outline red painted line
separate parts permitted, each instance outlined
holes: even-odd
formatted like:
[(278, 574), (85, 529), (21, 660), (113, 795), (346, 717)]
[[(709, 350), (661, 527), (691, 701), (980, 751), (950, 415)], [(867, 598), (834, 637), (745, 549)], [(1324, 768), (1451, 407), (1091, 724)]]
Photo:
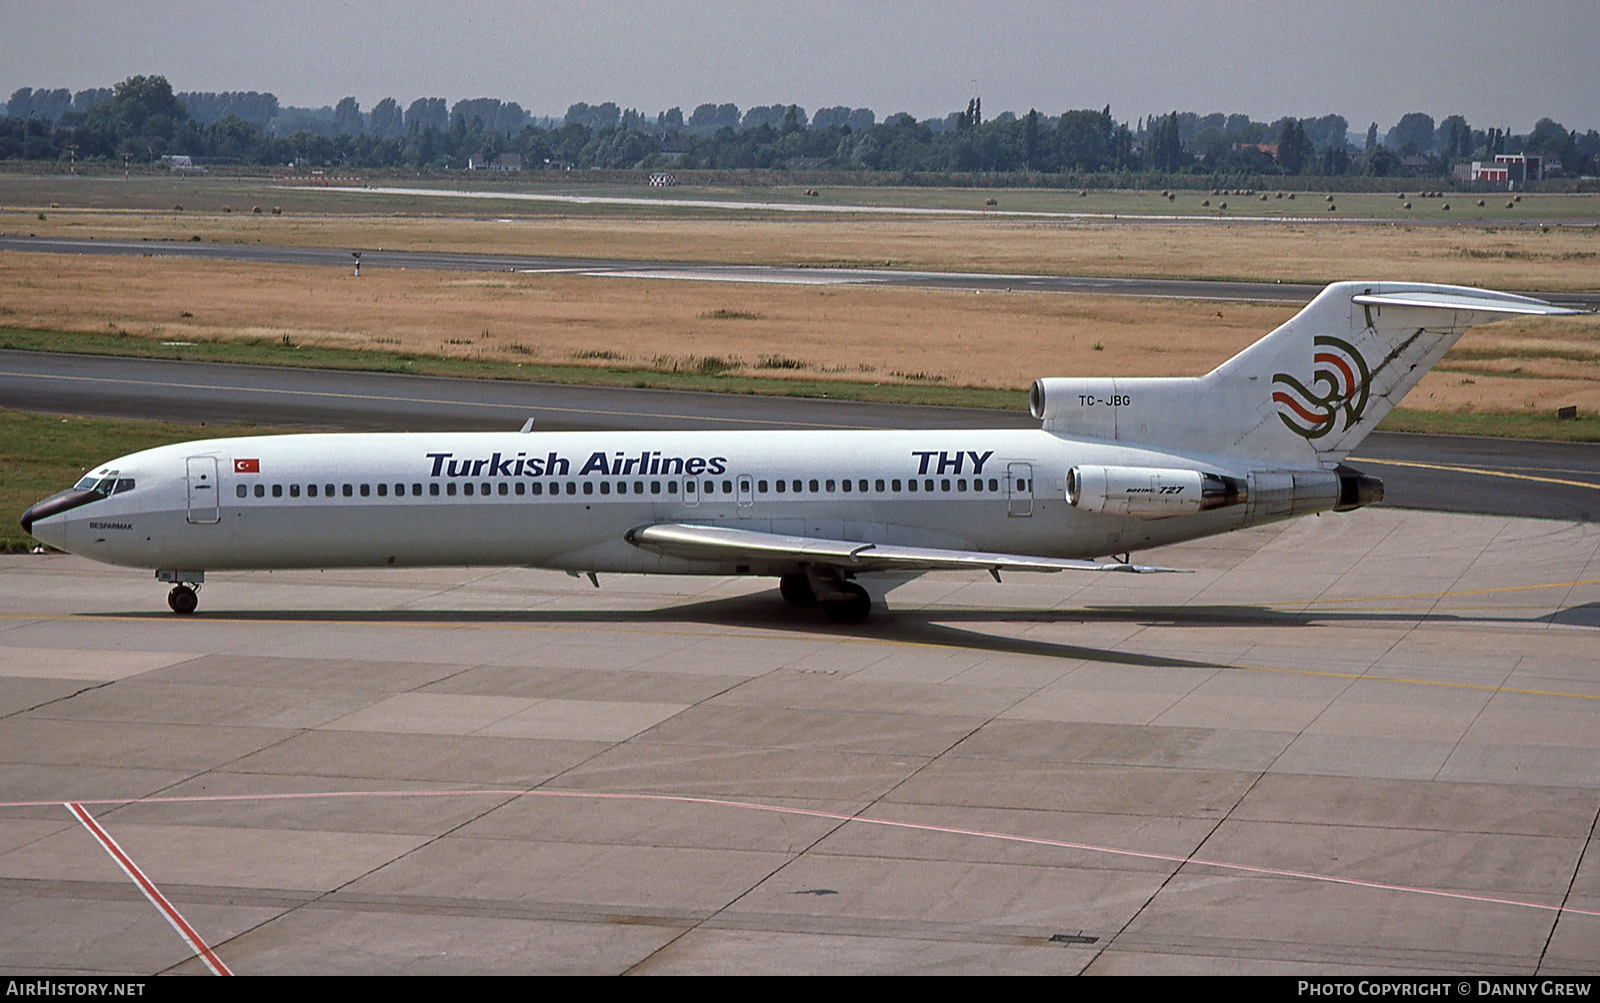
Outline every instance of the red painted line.
[[(67, 804), (87, 827), (93, 824), (79, 806), (83, 804), (105, 805), (331, 799), (486, 796), (495, 797), (539, 797), (677, 803), (759, 811), (988, 839), (1186, 865), (1206, 867), (1261, 876), (1283, 877), (1326, 883), (1600, 918), (1600, 910), (1461, 892), (1222, 861), (983, 830), (894, 820), (751, 802), (687, 796), (575, 791), (510, 789), (408, 790), (404, 791), (361, 791), (147, 797), (143, 798), (86, 800)], [(0, 808), (52, 805), (62, 802), (0, 802)], [(195, 941), (197, 954), (203, 946), (196, 935)]]
[(1356, 382), (1352, 371), (1346, 361), (1340, 357), (1329, 353), (1316, 353), (1314, 357), (1314, 362), (1320, 362), (1329, 363), (1337, 367), (1344, 376), (1344, 383), (1340, 389), (1346, 395), (1355, 394)]
[(1319, 416), (1307, 410), (1298, 402), (1283, 392), (1276, 392), (1272, 395), (1274, 401), (1288, 406), (1303, 419), (1311, 423), (1315, 427), (1331, 422), (1331, 416)]
[(78, 802), (66, 802), (65, 806), (83, 825), (158, 910), (181, 937), (216, 976), (229, 976), (233, 974), (156, 886), (98, 822)]

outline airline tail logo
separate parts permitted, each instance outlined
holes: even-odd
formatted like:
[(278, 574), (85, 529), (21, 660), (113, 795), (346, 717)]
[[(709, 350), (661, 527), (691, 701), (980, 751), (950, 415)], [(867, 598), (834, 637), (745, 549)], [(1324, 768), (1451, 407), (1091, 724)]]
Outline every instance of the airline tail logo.
[(1275, 374), (1273, 378), (1273, 400), (1277, 405), (1280, 418), (1289, 430), (1309, 440), (1318, 439), (1338, 429), (1346, 430), (1360, 420), (1368, 403), (1370, 375), (1365, 359), (1351, 344), (1334, 336), (1316, 336), (1314, 340), (1313, 368), (1309, 386), (1287, 373)]

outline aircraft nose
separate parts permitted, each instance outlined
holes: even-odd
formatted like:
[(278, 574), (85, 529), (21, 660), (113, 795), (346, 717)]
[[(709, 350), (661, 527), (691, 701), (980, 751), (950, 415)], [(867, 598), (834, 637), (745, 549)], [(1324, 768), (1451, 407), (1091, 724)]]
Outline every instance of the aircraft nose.
[(65, 531), (63, 526), (46, 522), (35, 527), (49, 517), (76, 507), (93, 498), (90, 492), (70, 490), (52, 496), (33, 505), (23, 513), (20, 522), (25, 531), (46, 542), (59, 546)]

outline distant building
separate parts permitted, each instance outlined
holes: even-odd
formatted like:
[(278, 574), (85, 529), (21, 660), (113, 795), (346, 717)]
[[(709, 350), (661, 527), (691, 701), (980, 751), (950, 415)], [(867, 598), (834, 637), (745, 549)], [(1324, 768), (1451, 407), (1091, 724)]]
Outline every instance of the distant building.
[(193, 157), (186, 155), (166, 155), (161, 158), (161, 162), (173, 172), (183, 174), (198, 174), (205, 173), (205, 168), (195, 163)]
[(467, 170), (483, 170), (520, 172), (522, 168), (522, 159), (519, 153), (502, 153), (492, 157), (481, 154), (469, 156)]
[(1276, 161), (1278, 156), (1279, 145), (1275, 143), (1256, 143), (1236, 142), (1232, 144), (1233, 151), (1253, 151), (1262, 153)]
[(1474, 161), (1467, 170), (1468, 174), (1467, 180), (1474, 182), (1505, 183), (1509, 182), (1509, 170), (1505, 165), (1493, 164), (1486, 165), (1482, 162)]
[(1504, 165), (1508, 172), (1508, 179), (1512, 182), (1542, 181), (1544, 170), (1543, 158), (1538, 155), (1532, 155), (1520, 154), (1496, 154), (1495, 159), (1496, 165)]
[(1467, 171), (1467, 181), (1506, 185), (1510, 188), (1531, 181), (1541, 181), (1544, 171), (1544, 161), (1540, 156), (1523, 154), (1497, 154), (1493, 163), (1473, 161)]

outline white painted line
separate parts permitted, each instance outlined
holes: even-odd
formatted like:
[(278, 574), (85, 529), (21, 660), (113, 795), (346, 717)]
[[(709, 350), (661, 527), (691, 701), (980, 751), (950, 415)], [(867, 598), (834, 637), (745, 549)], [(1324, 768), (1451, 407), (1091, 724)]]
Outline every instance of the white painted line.
[(766, 284), (805, 285), (832, 285), (865, 284), (880, 280), (834, 275), (823, 272), (815, 274), (797, 274), (754, 270), (743, 272), (664, 269), (638, 269), (640, 270), (588, 271), (581, 273), (590, 277)]
[[(1076, 841), (835, 812), (781, 805), (697, 796), (568, 790), (499, 788), (443, 790), (384, 790), (253, 794), (157, 796), (131, 799), (84, 800), (96, 804), (165, 804), (373, 798), (445, 798), (478, 796), (670, 803), (727, 808), (822, 819), (901, 830), (930, 832), (1168, 863), (1182, 867), (1195, 866), (1248, 875), (1285, 878), (1572, 915), (1600, 918), (1600, 909), (1363, 879), (1338, 875), (1107, 846)], [(0, 803), (0, 807), (32, 807), (54, 802), (20, 801)], [(76, 802), (67, 804), (87, 827), (92, 823)]]
[(108, 833), (81, 805), (75, 802), (64, 802), (65, 806), (91, 834), (157, 909), (180, 936), (216, 976), (229, 976), (233, 974), (171, 903)]

